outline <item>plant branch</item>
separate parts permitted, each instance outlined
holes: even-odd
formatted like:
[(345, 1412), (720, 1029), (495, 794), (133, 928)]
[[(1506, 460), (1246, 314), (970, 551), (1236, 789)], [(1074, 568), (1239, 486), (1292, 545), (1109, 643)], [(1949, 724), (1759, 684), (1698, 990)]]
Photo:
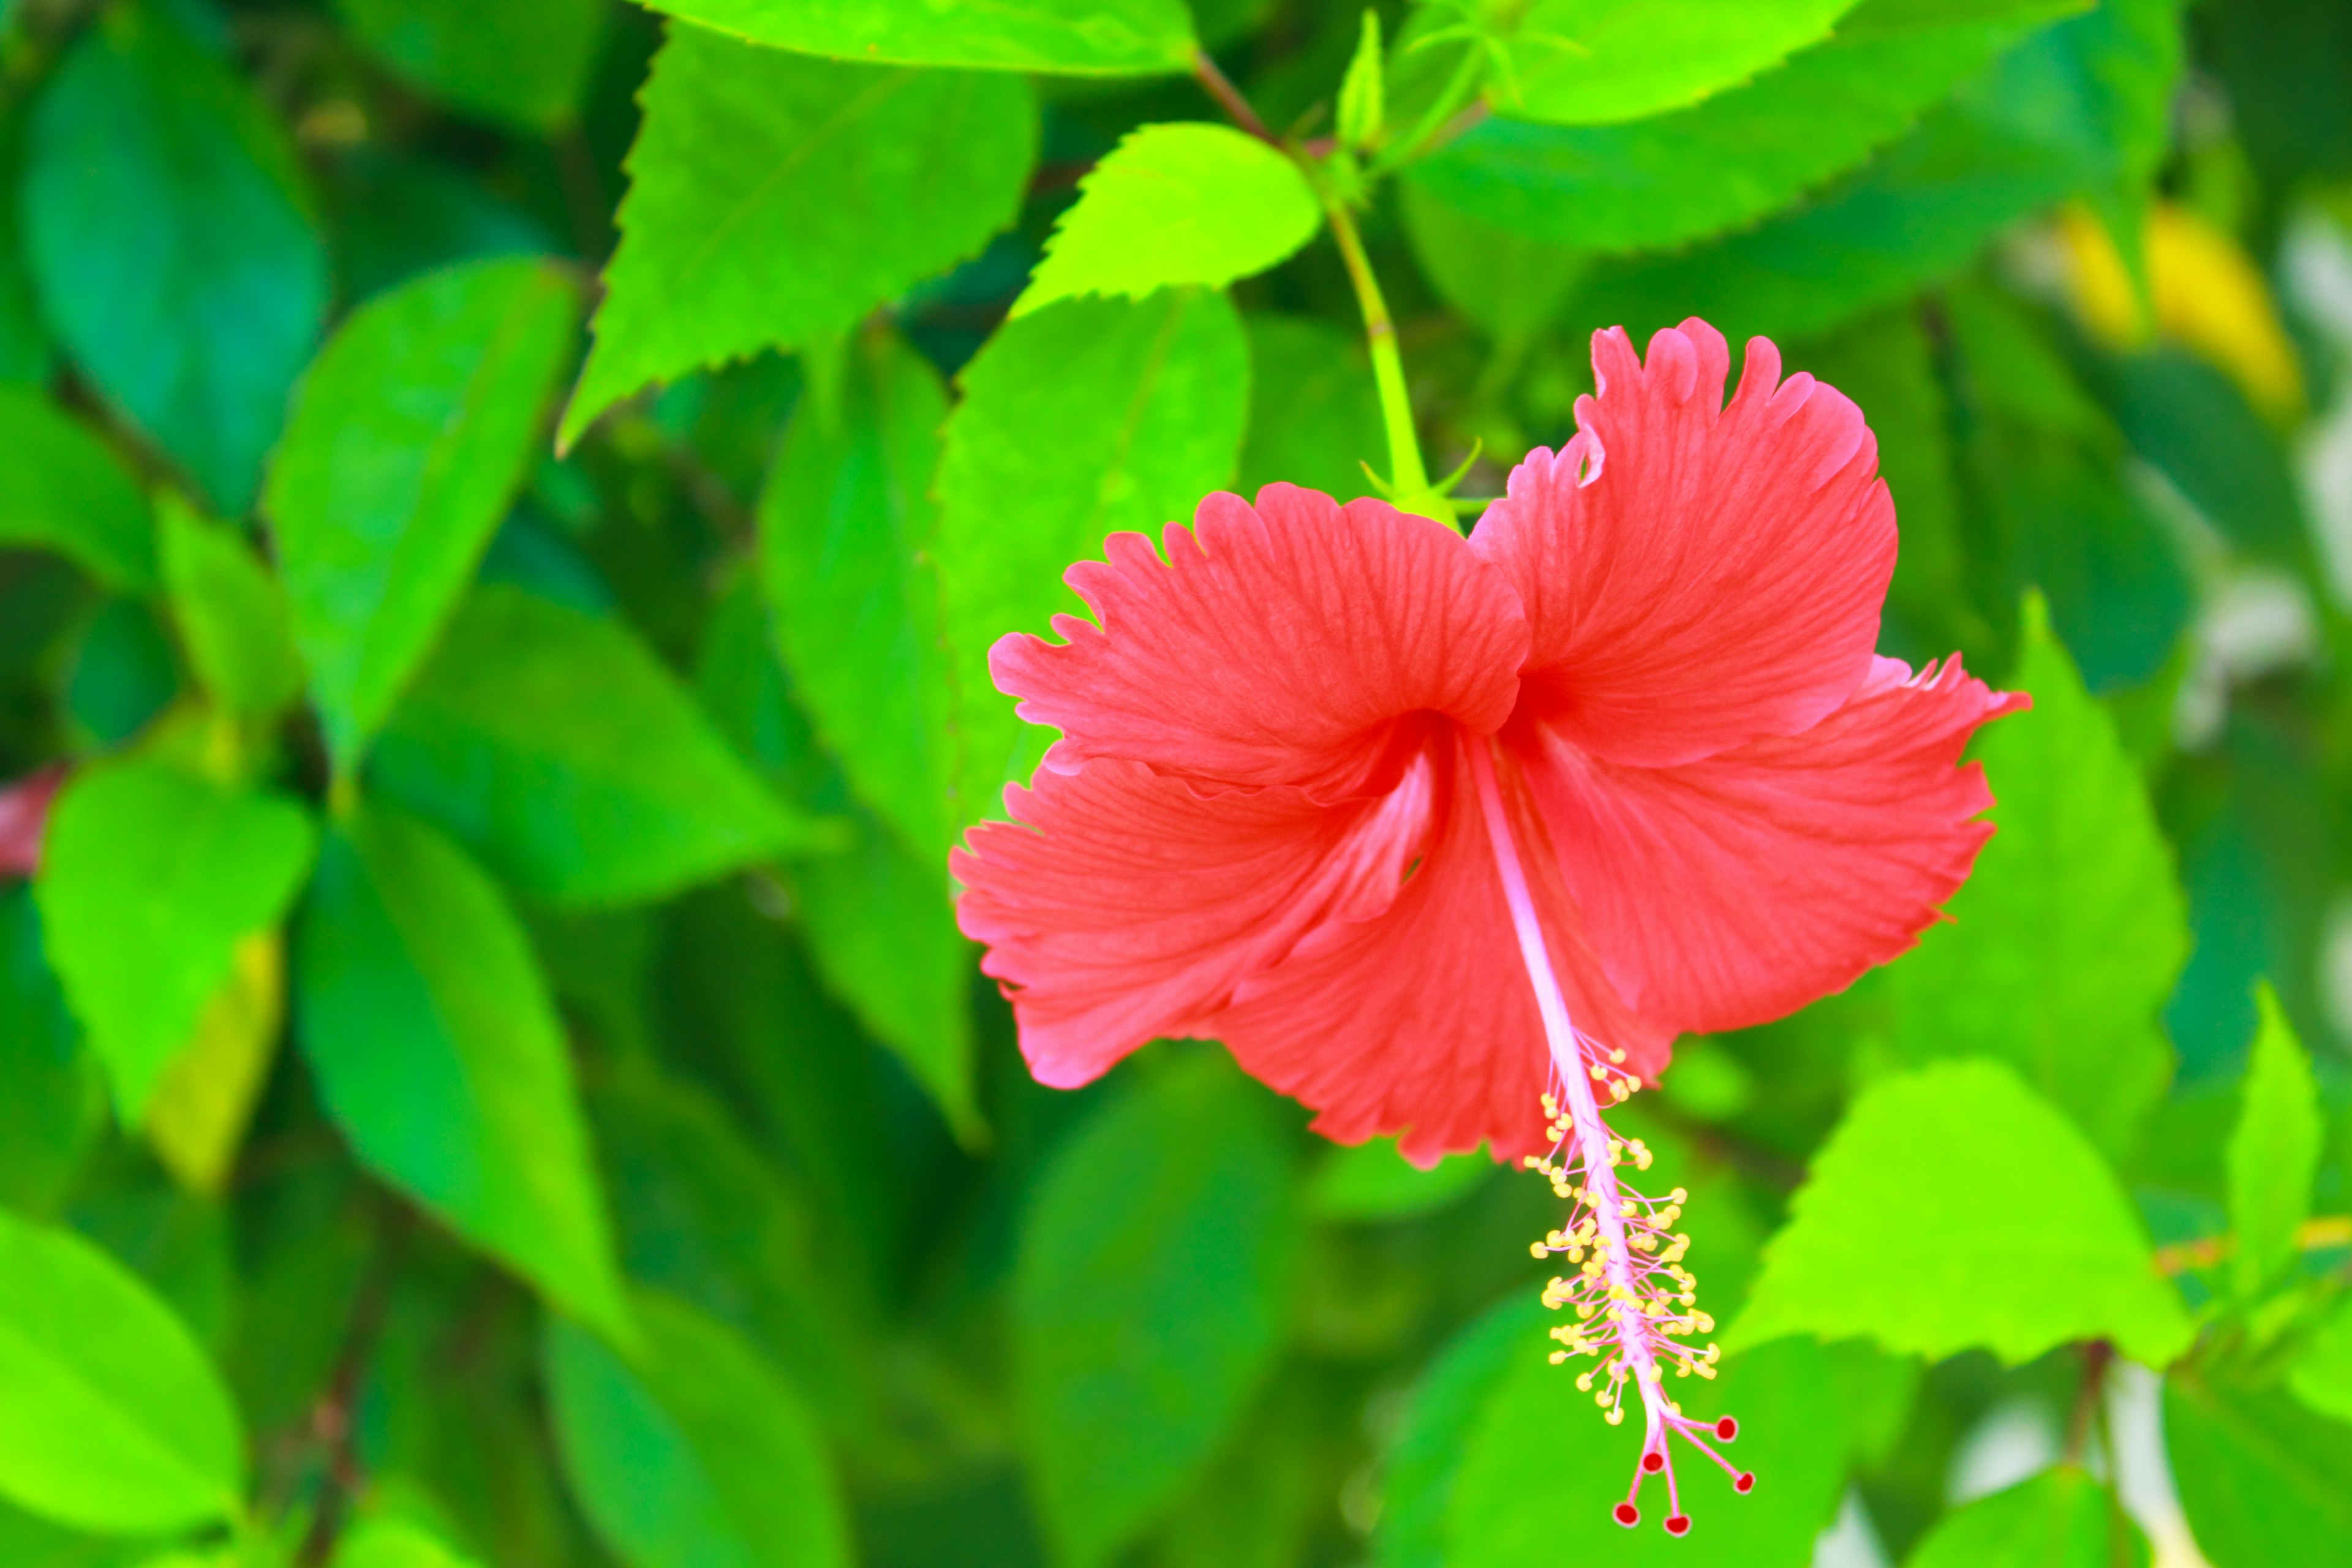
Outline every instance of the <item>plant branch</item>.
[(1279, 147), (1279, 142), (1246, 99), (1205, 51), (1195, 47), (1192, 67), (1194, 76), (1241, 130), (1260, 140)]

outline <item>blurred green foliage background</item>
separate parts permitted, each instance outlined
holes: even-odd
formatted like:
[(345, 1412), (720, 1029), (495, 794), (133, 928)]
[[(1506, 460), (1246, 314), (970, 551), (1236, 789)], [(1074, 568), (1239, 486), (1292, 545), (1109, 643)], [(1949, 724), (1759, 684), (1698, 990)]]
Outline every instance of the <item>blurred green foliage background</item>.
[[(0, 1562), (27, 1568), (1068, 1565), (1944, 1564), (2352, 1563), (2352, 8), (2326, 0), (0, 0)], [(1330, 205), (1353, 211), (1389, 300), (1432, 466), (1491, 496), (1519, 453), (1570, 434), (1593, 328), (1705, 318), (1845, 390), (1871, 419), (1904, 533), (1882, 649), (1916, 663), (1950, 653), (2036, 703), (1982, 739), (2002, 831), (1917, 953), (1777, 1026), (1694, 1041), (1626, 1116), (1690, 1199), (1693, 1260), (1734, 1353), (1700, 1410), (1736, 1409), (1755, 1496), (1696, 1477), (1687, 1542), (1607, 1522), (1634, 1451), (1551, 1366), (1528, 1243), (1559, 1220), (1545, 1184), (1468, 1155), (1421, 1173), (1383, 1144), (1334, 1149), (1206, 1042), (1156, 1045), (1084, 1091), (1038, 1088), (953, 916), (946, 850), (1042, 748), (985, 678), (988, 643), (1077, 607), (1058, 576), (1111, 531), (1184, 518), (1203, 491), (1286, 479), (1354, 497), (1393, 470)], [(1231, 132), (1198, 47), (1271, 132)]]

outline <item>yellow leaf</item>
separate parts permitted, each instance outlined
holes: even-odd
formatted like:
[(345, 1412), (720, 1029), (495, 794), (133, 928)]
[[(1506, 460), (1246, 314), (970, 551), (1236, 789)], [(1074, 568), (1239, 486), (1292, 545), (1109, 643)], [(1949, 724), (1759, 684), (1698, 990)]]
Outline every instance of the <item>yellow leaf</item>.
[(249, 935), (238, 943), (229, 978), (206, 1005), (190, 1041), (166, 1068), (145, 1111), (145, 1130), (158, 1158), (183, 1185), (205, 1194), (217, 1194), (224, 1187), (268, 1069), (284, 1016), (284, 938), (274, 930)]

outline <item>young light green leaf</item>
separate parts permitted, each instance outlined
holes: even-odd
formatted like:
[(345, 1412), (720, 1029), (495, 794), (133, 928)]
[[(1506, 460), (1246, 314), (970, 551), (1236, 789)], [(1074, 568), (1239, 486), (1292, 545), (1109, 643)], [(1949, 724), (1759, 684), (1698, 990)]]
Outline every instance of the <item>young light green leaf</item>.
[(305, 377), (265, 494), (293, 620), (335, 766), (347, 775), (436, 637), (531, 462), (550, 393), (572, 350), (577, 296), (564, 271), (542, 260), (510, 258), (473, 262), (425, 276), (365, 304), (346, 320)]
[(2145, 1563), (2147, 1552), (2137, 1528), (2099, 1482), (2073, 1464), (2061, 1464), (2033, 1478), (1969, 1503), (1941, 1519), (1906, 1560), (1905, 1568), (2112, 1568), (2118, 1563)]
[(124, 1535), (158, 1534), (237, 1518), (243, 1510), (245, 1457), (238, 1416), (226, 1389), (187, 1330), (137, 1277), (91, 1243), (69, 1232), (36, 1226), (0, 1210), (0, 1495), (32, 1511), (85, 1530)]
[(940, 862), (959, 824), (951, 806), (956, 752), (935, 547), (939, 519), (929, 490), (948, 409), (946, 392), (929, 363), (896, 337), (874, 336), (855, 346), (835, 405), (810, 396), (796, 409), (760, 506), (761, 582), (774, 612), (772, 623), (795, 691), (857, 790), (910, 847)]
[(380, 1516), (352, 1526), (337, 1544), (331, 1568), (477, 1568), (472, 1561), (453, 1550), (443, 1540), (412, 1521), (392, 1516)]
[(2231, 1219), (2237, 1244), (2231, 1266), (2232, 1289), (2241, 1300), (2251, 1300), (2282, 1274), (2298, 1255), (2297, 1229), (2310, 1215), (2313, 1182), (2318, 1167), (2324, 1131), (2317, 1092), (2308, 1058), (2267, 981), (2258, 989), (2259, 1025), (2243, 1085), (2240, 1114), (2227, 1150)]
[(107, 588), (124, 593), (143, 592), (155, 581), (155, 544), (147, 502), (131, 476), (101, 441), (56, 406), (37, 387), (0, 384), (0, 447), (12, 456), (0, 468), (0, 544), (52, 550), (68, 557)]
[(24, 197), (26, 254), (45, 321), (92, 384), (184, 467), (220, 512), (240, 513), (250, 501), (264, 456), (279, 434), (289, 388), (311, 352), (329, 301), (328, 258), (310, 216), (294, 148), (261, 102), (223, 61), (197, 47), (162, 9), (128, 5), (109, 8), (76, 42), (37, 103), (26, 145)]
[(159, 508), (163, 572), (184, 649), (209, 695), (231, 713), (264, 721), (279, 713), (299, 695), (303, 680), (299, 657), (293, 647), (287, 602), (275, 576), (237, 531), (201, 517), (176, 496), (166, 493)]
[(1363, 467), (1367, 459), (1383, 458), (1385, 438), (1375, 384), (1365, 350), (1358, 338), (1318, 319), (1255, 313), (1246, 318), (1250, 371), (1249, 424), (1239, 462), (1238, 492), (1252, 498), (1266, 483), (1282, 481), (1320, 490), (1344, 501), (1372, 493)]
[(1972, 878), (1948, 902), (1951, 922), (1930, 929), (1890, 973), (1897, 1047), (1914, 1060), (1982, 1055), (2010, 1061), (2112, 1156), (2126, 1151), (2170, 1075), (2172, 1053), (2156, 1021), (2189, 952), (2186, 909), (2138, 768), (2119, 742), (2112, 719), (2090, 699), (2036, 595), (2027, 604), (2019, 666), (2006, 684), (2032, 694), (2034, 707), (1991, 726), (1974, 747), (1997, 798), (1994, 836), (1979, 854)]
[(645, 1343), (640, 1356), (625, 1361), (577, 1325), (559, 1319), (550, 1325), (543, 1353), (559, 1446), (574, 1497), (605, 1543), (629, 1568), (707, 1568), (715, 1564), (793, 1564), (797, 1568), (846, 1568), (852, 1559), (846, 1518), (819, 1433), (800, 1395), (731, 1331), (676, 1299), (641, 1291), (633, 1300)]
[(604, 1212), (560, 1025), (522, 931), (487, 876), (430, 826), (378, 805), (359, 806), (329, 833), (299, 932), (295, 973), (296, 1032), (326, 1107), (362, 1164), (440, 1215), (460, 1232), (515, 1268), (560, 1306), (613, 1335), (629, 1333)]
[(659, 896), (786, 850), (811, 848), (831, 842), (824, 826), (783, 805), (740, 763), (679, 683), (624, 626), (495, 584), (473, 593), (381, 735), (369, 774), (373, 787), (449, 832), (513, 886), (549, 902), (573, 906), (624, 903)]
[(1612, 1427), (1576, 1385), (1575, 1369), (1548, 1363), (1549, 1342), (1538, 1328), (1495, 1384), (1469, 1426), (1446, 1516), (1446, 1568), (1500, 1568), (1543, 1560), (1564, 1527), (1610, 1531), (1611, 1561), (1720, 1568), (1807, 1562), (1811, 1543), (1835, 1515), (1844, 1477), (1847, 1445), (1826, 1351), (1801, 1339), (1761, 1347), (1726, 1362), (1718, 1381), (1678, 1386), (1675, 1395), (1697, 1412), (1735, 1414), (1743, 1423), (1737, 1447), (1726, 1457), (1759, 1476), (1751, 1496), (1738, 1495), (1725, 1473), (1685, 1451), (1678, 1473), (1683, 1507), (1700, 1522), (1680, 1541), (1656, 1526), (1665, 1504), (1662, 1486), (1650, 1487), (1643, 1529), (1622, 1536), (1608, 1521), (1612, 1505), (1622, 1500), (1639, 1451), (1633, 1424)]
[(211, 1197), (222, 1195), (277, 1049), (284, 1015), (285, 975), (283, 934), (275, 929), (248, 935), (237, 942), (228, 976), (200, 1013), (190, 1038), (162, 1073), (144, 1110), (145, 1133), (160, 1162), (185, 1189)]
[(1323, 1157), (1306, 1188), (1309, 1211), (1321, 1219), (1346, 1222), (1393, 1220), (1435, 1212), (1459, 1200), (1494, 1173), (1494, 1163), (1480, 1152), (1446, 1156), (1431, 1169), (1423, 1170), (1403, 1159), (1393, 1138), (1377, 1138), (1354, 1146), (1334, 1148)]
[(2006, 0), (1954, 10), (1933, 0), (1865, 0), (1830, 37), (1747, 82), (1673, 113), (1613, 125), (1554, 125), (1490, 118), (1412, 168), (1409, 185), (1495, 227), (1551, 245), (1601, 252), (1655, 249), (1720, 233), (1769, 214), (1808, 190), (1855, 167), (2034, 27), (2085, 5), (2087, 0)]
[(100, 764), (71, 778), (52, 808), (37, 889), (49, 955), (95, 1052), (107, 1068), (118, 1110), (126, 1122), (138, 1123), (167, 1067), (191, 1043), (203, 1012), (229, 980), (238, 943), (276, 925), (289, 909), (312, 861), (317, 837), (308, 813), (291, 799), (200, 780), (162, 762), (131, 760)]
[(0, 1205), (37, 1215), (48, 1213), (63, 1194), (105, 1120), (104, 1087), (93, 1059), (81, 1047), (80, 1036), (44, 952), (39, 915), (30, 887), (0, 888), (0, 1079), (8, 1089), (0, 1098)]
[(1012, 1300), (1019, 1398), (1039, 1506), (1065, 1562), (1101, 1563), (1169, 1504), (1230, 1432), (1274, 1357), (1296, 1268), (1298, 1234), (1288, 1154), (1272, 1101), (1217, 1055), (1156, 1062), (1055, 1154), (1022, 1226)]
[(2352, 1300), (2346, 1300), (2317, 1327), (2294, 1363), (2288, 1376), (2289, 1387), (2308, 1407), (2352, 1426)]
[(644, 121), (627, 162), (632, 185), (618, 212), (622, 240), (606, 269), (593, 351), (562, 422), (561, 441), (568, 447), (604, 408), (646, 385), (775, 346), (803, 346), (834, 338), (917, 281), (973, 254), (1016, 216), (1038, 142), (1033, 92), (1019, 76), (929, 71), (827, 61), (760, 48), (697, 26), (674, 26), (643, 92)]
[(2214, 1568), (2273, 1568), (2281, 1563), (2352, 1563), (2352, 1427), (2313, 1414), (2280, 1394), (2228, 1389), (2178, 1375), (2165, 1380), (2164, 1434), (2172, 1476), (2196, 1543)]
[(1194, 49), (1191, 19), (1181, 0), (845, 0), (814, 6), (792, 0), (661, 0), (660, 11), (770, 47), (845, 59), (906, 65), (1108, 76), (1180, 72), (1189, 68)]
[(1688, 105), (1746, 79), (1826, 36), (1832, 22), (1854, 6), (1856, 0), (1744, 0), (1737, 5), (1695, 5), (1686, 0), (1538, 0), (1524, 10), (1509, 37), (1510, 69), (1493, 81), (1488, 95), (1504, 112), (1535, 121), (1569, 124), (1601, 124), (1633, 120)]
[(2139, 1220), (2114, 1173), (2072, 1123), (2000, 1061), (1977, 1059), (1944, 1062), (1881, 1080), (1864, 1090), (1814, 1159), (1806, 1183), (1791, 1200), (1790, 1222), (1772, 1239), (1748, 1306), (1725, 1337), (1727, 1349), (1760, 1343), (1784, 1334), (1870, 1338), (1889, 1350), (1937, 1358), (1979, 1347), (2013, 1364), (2074, 1339), (2109, 1338), (2131, 1358), (2161, 1367), (2189, 1345), (2194, 1329), (2175, 1290), (2158, 1275)]
[(1129, 133), (1080, 181), (1080, 199), (1061, 216), (1030, 284), (1013, 307), (1017, 318), (1059, 300), (1095, 294), (1139, 298), (1164, 287), (1195, 284), (1217, 288), (1272, 268), (1307, 243), (1321, 224), (1320, 204), (1304, 172), (1283, 152), (1237, 130), (1205, 122), (1175, 122), (1144, 126)]
[(1363, 14), (1358, 46), (1342, 79), (1337, 107), (1337, 130), (1342, 145), (1362, 149), (1380, 134), (1387, 118), (1384, 99), (1385, 68), (1381, 26), (1377, 11), (1368, 7)]
[(1248, 404), (1247, 349), (1237, 314), (1221, 293), (1172, 289), (1143, 301), (1070, 300), (1010, 324), (993, 336), (961, 375), (964, 396), (949, 421), (937, 489), (940, 505), (939, 556), (965, 764), (957, 807), (965, 821), (1000, 811), (1003, 784), (1025, 774), (1037, 748), (989, 675), (987, 650), (1005, 632), (1047, 633), (1053, 615), (1084, 610), (1060, 579), (1070, 563), (1098, 553), (1107, 534), (1128, 529), (1156, 534), (1166, 521), (1188, 521), (1202, 496), (1231, 479)]
[(455, 0), (341, 0), (338, 8), (360, 41), (397, 76), (459, 110), (540, 133), (565, 125), (574, 120), (604, 37), (607, 8), (593, 0), (503, 0), (488, 7)]

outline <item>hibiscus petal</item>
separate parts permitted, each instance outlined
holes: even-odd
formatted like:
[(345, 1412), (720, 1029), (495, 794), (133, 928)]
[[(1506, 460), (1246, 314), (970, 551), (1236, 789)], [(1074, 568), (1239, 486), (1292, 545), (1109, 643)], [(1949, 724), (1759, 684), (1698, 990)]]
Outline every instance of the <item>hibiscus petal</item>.
[(1287, 485), (1266, 486), (1254, 508), (1233, 494), (1213, 494), (1200, 504), (1195, 531), (1169, 527), (1164, 563), (1142, 534), (1112, 535), (1105, 562), (1073, 565), (1066, 580), (1097, 613), (1100, 627), (1071, 616), (1055, 618), (1062, 646), (1021, 634), (1000, 640), (991, 655), (997, 685), (1020, 697), (1023, 718), (1064, 731), (1048, 762), (1063, 769), (1092, 758), (1125, 758), (1220, 786), (1302, 785), (1327, 793), (1358, 786), (1389, 755), (1401, 717), (1425, 711), (1445, 715), (1479, 732), (1492, 732), (1510, 713), (1528, 635), (1511, 587), (1446, 526), (1363, 499), (1342, 508), (1326, 495)]
[(1519, 592), (1534, 635), (1524, 710), (1538, 713), (1581, 749), (1622, 763), (1655, 766), (1692, 761), (1762, 735), (1797, 734), (1839, 706), (1867, 671), (1897, 544), (1893, 506), (1876, 473), (1876, 445), (1854, 404), (1802, 373), (1780, 382), (1779, 353), (1767, 339), (1750, 339), (1738, 395), (1722, 405), (1728, 356), (1720, 334), (1696, 318), (1654, 337), (1644, 365), (1620, 328), (1595, 334), (1593, 358), (1600, 395), (1578, 401), (1579, 433), (1557, 455), (1539, 447), (1521, 463), (1472, 538), (1472, 549), (1501, 568)]
[(1391, 900), (1428, 832), (1428, 765), (1411, 767), (1388, 795), (1328, 805), (1292, 787), (1207, 795), (1138, 763), (1098, 760), (1071, 773), (1041, 772), (1034, 790), (1008, 789), (1006, 802), (1020, 824), (982, 823), (950, 861), (965, 889), (957, 910), (962, 931), (991, 947), (982, 967), (1008, 986), (1024, 1054), (1040, 1082), (1064, 1088), (1085, 1084), (1151, 1037), (1208, 1034), (1201, 1021), (1230, 999), (1242, 978), (1277, 962), (1318, 921), (1375, 914)]
[[(1550, 1073), (1547, 1044), (1465, 763), (1454, 743), (1441, 747), (1432, 843), (1393, 902), (1376, 916), (1319, 924), (1280, 964), (1244, 981), (1234, 1004), (1206, 1021), (1202, 1032), (1223, 1039), (1246, 1071), (1318, 1110), (1316, 1129), (1344, 1143), (1399, 1132), (1403, 1153), (1423, 1163), (1486, 1142), (1499, 1158), (1512, 1159), (1549, 1147), (1539, 1104)], [(1574, 1023), (1589, 1035), (1628, 1054), (1628, 1069), (1650, 1078), (1664, 1067), (1670, 1035), (1636, 1018), (1611, 989), (1546, 854), (1528, 856), (1551, 952)], [(1542, 829), (1524, 800), (1513, 803), (1528, 842), (1540, 843)]]
[(1879, 658), (1853, 700), (1803, 735), (1767, 738), (1697, 762), (1664, 769), (1633, 768), (1581, 752), (1559, 728), (1515, 723), (1505, 734), (1549, 826), (1566, 882), (1584, 910), (1609, 976), (1642, 1016), (1681, 1031), (1742, 1027), (1781, 1016), (1907, 950), (1966, 877), (1993, 826), (1978, 818), (1993, 802), (1979, 765), (1956, 766), (1970, 733), (1981, 723), (2028, 704), (2024, 695), (1995, 692), (1965, 673), (1957, 659), (1913, 677), (1901, 661)]

